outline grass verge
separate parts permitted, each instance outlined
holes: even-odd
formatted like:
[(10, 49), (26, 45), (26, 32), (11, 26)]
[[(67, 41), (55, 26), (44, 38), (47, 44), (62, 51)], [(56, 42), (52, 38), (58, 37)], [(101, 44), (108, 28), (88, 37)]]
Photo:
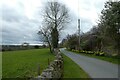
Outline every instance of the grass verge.
[(48, 59), (49, 57), (50, 61), (54, 60), (54, 55), (52, 54), (50, 54), (49, 49), (33, 49), (31, 50), (27, 50), (15, 51), (11, 51), (3, 52), (2, 55), (2, 77), (5, 78), (14, 78), (18, 77), (21, 78), (28, 77), (32, 77), (37, 76), (37, 71), (39, 64), (40, 66), (40, 72), (48, 66)]
[(63, 54), (64, 62), (64, 77), (62, 78), (89, 78), (88, 74), (81, 69), (78, 65), (69, 58)]
[[(71, 51), (72, 52), (86, 56), (98, 59), (110, 62), (116, 64), (120, 64), (120, 58), (118, 57), (114, 57), (102, 56), (97, 56), (93, 54), (88, 54), (82, 53)], [(67, 51), (69, 51), (68, 49)]]

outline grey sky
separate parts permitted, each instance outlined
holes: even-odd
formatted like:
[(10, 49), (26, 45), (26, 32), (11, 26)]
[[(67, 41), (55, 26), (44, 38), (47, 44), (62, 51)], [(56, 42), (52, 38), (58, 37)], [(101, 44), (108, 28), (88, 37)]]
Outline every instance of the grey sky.
[[(39, 43), (40, 41), (39, 37), (37, 34), (38, 31), (40, 26), (41, 26), (41, 21), (42, 19), (40, 15), (41, 15), (41, 11), (43, 6), (46, 1), (58, 1), (66, 5), (66, 7), (68, 7), (71, 17), (71, 23), (69, 23), (67, 27), (64, 30), (61, 35), (60, 40), (68, 34), (72, 34), (76, 32), (77, 32), (77, 19), (80, 18), (81, 20), (81, 30), (84, 32), (86, 32), (90, 30), (96, 23), (98, 21), (101, 10), (104, 8), (104, 3), (108, 0), (0, 0), (0, 10), (2, 13), (2, 15), (0, 17), (0, 23), (2, 23), (2, 29), (0, 32), (1, 34), (2, 32), (2, 41), (0, 41), (0, 43), (7, 44), (16, 44), (20, 43), (20, 44), (24, 42), (35, 43)], [(1, 29), (1, 25), (0, 27)]]

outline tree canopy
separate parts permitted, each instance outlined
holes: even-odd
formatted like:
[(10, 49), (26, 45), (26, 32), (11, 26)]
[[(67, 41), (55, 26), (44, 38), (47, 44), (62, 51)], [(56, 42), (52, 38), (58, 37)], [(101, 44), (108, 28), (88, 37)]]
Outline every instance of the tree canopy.
[(58, 2), (47, 2), (43, 10), (43, 22), (41, 30), (38, 32), (40, 33), (45, 37), (45, 41), (47, 41), (49, 45), (51, 52), (52, 52), (54, 48), (58, 48), (59, 34), (60, 36), (59, 32), (65, 27), (66, 23), (70, 22), (69, 21), (69, 12), (65, 5), (62, 4)]

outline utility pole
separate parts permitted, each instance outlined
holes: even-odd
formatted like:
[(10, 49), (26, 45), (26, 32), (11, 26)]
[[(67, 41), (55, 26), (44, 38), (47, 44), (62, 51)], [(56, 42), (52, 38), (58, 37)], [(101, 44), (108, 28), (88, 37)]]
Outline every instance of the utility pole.
[(79, 0), (78, 1), (78, 49), (80, 53), (80, 24), (79, 11)]
[(80, 53), (80, 19), (78, 19), (78, 41), (79, 39), (78, 44), (78, 49)]

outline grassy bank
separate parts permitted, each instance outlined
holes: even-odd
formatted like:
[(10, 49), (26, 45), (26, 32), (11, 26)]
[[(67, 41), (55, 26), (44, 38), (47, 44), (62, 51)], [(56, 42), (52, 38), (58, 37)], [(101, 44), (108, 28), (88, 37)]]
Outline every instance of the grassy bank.
[(75, 63), (69, 58), (67, 56), (63, 55), (64, 59), (64, 78), (88, 78), (90, 77), (86, 74), (88, 73), (86, 73)]
[(54, 55), (50, 54), (49, 49), (34, 49), (30, 50), (26, 50), (16, 51), (11, 51), (3, 52), (2, 57), (2, 74), (3, 78), (11, 78), (20, 77), (20, 78), (33, 76), (37, 76), (37, 71), (39, 64), (40, 66), (40, 72), (48, 66), (48, 58), (52, 61), (54, 59)]
[[(71, 51), (72, 52), (76, 52), (74, 53), (80, 54), (86, 56), (95, 58), (99, 59), (110, 62), (116, 64), (120, 64), (120, 58), (118, 57), (114, 57), (102, 56), (97, 56), (93, 54), (80, 53), (79, 52)], [(69, 49), (68, 51), (70, 51)]]

